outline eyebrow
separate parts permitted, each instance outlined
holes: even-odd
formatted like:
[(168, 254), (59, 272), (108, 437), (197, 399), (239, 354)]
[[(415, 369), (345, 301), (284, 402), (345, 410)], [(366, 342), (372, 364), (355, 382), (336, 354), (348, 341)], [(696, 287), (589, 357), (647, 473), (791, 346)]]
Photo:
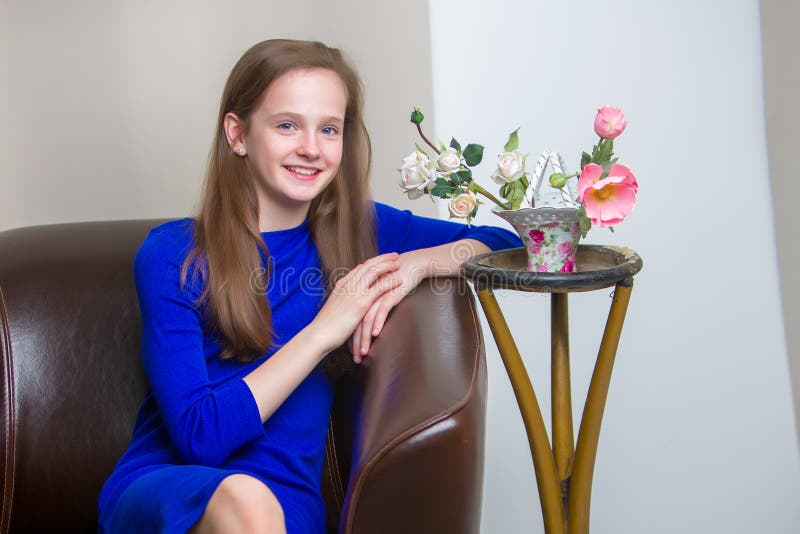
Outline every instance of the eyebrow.
[[(301, 122), (304, 117), (302, 114), (290, 112), (277, 112), (270, 116), (271, 119), (275, 119), (281, 117), (287, 117), (291, 119), (296, 121)], [(322, 118), (322, 122), (329, 123), (333, 123), (339, 125), (344, 124), (344, 119), (338, 116), (330, 115)]]

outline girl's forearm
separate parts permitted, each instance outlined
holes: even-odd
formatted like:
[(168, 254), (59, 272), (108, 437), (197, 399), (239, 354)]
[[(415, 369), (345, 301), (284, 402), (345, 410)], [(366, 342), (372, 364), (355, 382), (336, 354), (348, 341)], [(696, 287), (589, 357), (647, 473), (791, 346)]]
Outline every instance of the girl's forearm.
[(330, 350), (324, 346), (312, 323), (301, 331), (263, 363), (247, 375), (243, 379), (250, 389), (256, 402), (262, 422), (266, 421), (327, 354)]
[(408, 253), (415, 255), (416, 269), (420, 276), (418, 283), (422, 278), (441, 276), (451, 276), (457, 274), (461, 265), (470, 258), (476, 255), (485, 253), (491, 250), (487, 245), (474, 239), (464, 239), (447, 244), (429, 248), (416, 250)]

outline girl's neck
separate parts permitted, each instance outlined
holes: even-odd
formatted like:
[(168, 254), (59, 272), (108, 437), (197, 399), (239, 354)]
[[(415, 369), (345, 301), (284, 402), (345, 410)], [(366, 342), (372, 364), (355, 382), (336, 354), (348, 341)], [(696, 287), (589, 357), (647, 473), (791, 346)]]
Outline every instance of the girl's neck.
[(289, 229), (297, 227), (306, 219), (310, 203), (304, 205), (294, 206), (271, 205), (267, 207), (263, 205), (259, 207), (259, 232), (269, 232)]

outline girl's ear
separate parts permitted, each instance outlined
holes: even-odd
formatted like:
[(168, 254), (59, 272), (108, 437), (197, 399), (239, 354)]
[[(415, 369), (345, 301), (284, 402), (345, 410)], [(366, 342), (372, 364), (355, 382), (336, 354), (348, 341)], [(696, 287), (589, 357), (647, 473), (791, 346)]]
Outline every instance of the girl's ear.
[(236, 114), (229, 112), (224, 117), (223, 122), (223, 126), (228, 143), (233, 152), (240, 156), (244, 156), (247, 152), (244, 134), (245, 127), (244, 123)]

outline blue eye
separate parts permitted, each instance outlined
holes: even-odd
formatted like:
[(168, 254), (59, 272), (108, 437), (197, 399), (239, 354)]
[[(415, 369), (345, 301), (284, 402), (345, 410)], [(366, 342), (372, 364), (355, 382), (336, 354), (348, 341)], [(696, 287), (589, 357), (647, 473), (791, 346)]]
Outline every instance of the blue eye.
[(293, 126), (292, 124), (288, 122), (285, 122), (278, 125), (278, 128), (282, 130), (290, 130), (294, 127)]
[(337, 131), (335, 128), (331, 127), (326, 127), (322, 129), (322, 133), (326, 135), (334, 135), (338, 132)]

